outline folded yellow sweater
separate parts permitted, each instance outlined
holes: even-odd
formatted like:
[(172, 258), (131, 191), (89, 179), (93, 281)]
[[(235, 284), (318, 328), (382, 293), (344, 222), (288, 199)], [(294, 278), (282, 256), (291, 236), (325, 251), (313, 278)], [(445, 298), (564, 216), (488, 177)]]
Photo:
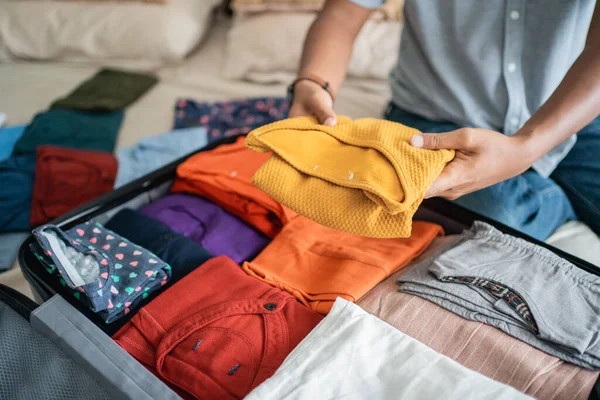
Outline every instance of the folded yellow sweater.
[(266, 125), (251, 132), (246, 139), (246, 147), (258, 152), (273, 152), (272, 156), (254, 175), (252, 180), (255, 185), (277, 201), (304, 216), (330, 228), (363, 236), (385, 238), (410, 237), (412, 218), (423, 199), (424, 193), (454, 156), (454, 150), (427, 150), (414, 148), (409, 143), (410, 137), (421, 132), (415, 129), (394, 122), (369, 118), (354, 120), (339, 115), (336, 127), (329, 127), (317, 124), (316, 119), (305, 117), (289, 119)]

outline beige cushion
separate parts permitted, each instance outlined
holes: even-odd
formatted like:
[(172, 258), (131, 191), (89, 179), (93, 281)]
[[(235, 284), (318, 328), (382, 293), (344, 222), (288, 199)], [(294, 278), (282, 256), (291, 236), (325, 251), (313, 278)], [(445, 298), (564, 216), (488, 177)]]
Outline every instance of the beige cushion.
[(170, 0), (167, 5), (126, 2), (116, 4), (107, 2), (38, 1), (0, 1), (0, 61), (19, 59), (36, 60), (52, 60), (85, 62), (103, 60), (130, 60), (150, 62), (157, 66), (167, 62), (182, 60), (200, 41), (207, 30), (213, 9), (221, 0)]
[[(236, 79), (245, 79), (257, 82), (286, 82), (293, 78), (299, 65), (304, 39), (309, 28), (315, 17), (315, 13), (262, 13), (260, 14), (246, 14), (237, 16), (228, 35), (226, 59), (224, 73), (226, 77)], [(349, 64), (348, 75), (352, 77), (380, 79), (386, 79), (389, 72), (397, 60), (402, 25), (394, 21), (371, 21), (366, 23), (355, 42), (352, 56)]]

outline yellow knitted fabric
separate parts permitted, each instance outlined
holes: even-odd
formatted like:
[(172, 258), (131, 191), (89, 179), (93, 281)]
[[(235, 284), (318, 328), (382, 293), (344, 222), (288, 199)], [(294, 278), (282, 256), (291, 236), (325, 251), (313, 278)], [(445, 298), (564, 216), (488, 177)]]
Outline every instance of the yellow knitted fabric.
[(347, 117), (339, 116), (336, 127), (319, 126), (315, 119), (306, 117), (289, 119), (270, 124), (252, 131), (246, 139), (246, 147), (258, 152), (273, 152), (273, 156), (253, 175), (252, 182), (275, 200), (304, 216), (330, 228), (363, 236), (382, 238), (410, 237), (412, 218), (423, 199), (424, 193), (454, 156), (454, 150), (425, 150), (412, 147), (409, 143), (410, 137), (421, 132), (415, 129), (389, 121), (367, 118), (354, 121)]

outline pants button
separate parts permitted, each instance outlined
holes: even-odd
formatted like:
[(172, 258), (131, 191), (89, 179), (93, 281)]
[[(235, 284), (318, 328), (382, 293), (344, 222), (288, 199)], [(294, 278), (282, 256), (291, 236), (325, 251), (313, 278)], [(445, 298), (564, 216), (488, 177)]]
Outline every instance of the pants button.
[(270, 311), (275, 310), (277, 306), (275, 305), (277, 304), (269, 303), (264, 306), (265, 308), (266, 309)]

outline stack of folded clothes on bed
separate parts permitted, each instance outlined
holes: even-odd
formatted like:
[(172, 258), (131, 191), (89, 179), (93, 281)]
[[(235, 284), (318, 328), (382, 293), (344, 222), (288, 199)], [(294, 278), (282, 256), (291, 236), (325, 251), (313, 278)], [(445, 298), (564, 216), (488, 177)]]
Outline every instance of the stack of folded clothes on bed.
[(202, 103), (191, 100), (178, 100), (175, 105), (173, 130), (162, 134), (146, 137), (132, 146), (119, 148), (113, 155), (126, 108), (136, 101), (156, 84), (157, 79), (152, 75), (107, 69), (102, 69), (67, 95), (54, 101), (47, 110), (38, 113), (28, 125), (0, 128), (0, 179), (8, 183), (0, 188), (0, 209), (5, 211), (0, 219), (0, 271), (11, 267), (19, 247), (27, 236), (27, 230), (48, 222), (112, 190), (123, 186), (224, 137), (247, 133), (253, 129), (286, 117), (289, 107), (287, 99), (266, 97), (209, 103)]
[(521, 239), (503, 234), (493, 227), (481, 222), (476, 222), (471, 229), (464, 232), (455, 245), (441, 251), (435, 256), (417, 265), (399, 278), (400, 291), (421, 297), (439, 305), (462, 317), (494, 326), (512, 336), (558, 358), (589, 369), (600, 369), (600, 342), (599, 338), (600, 314), (600, 278), (581, 270), (547, 250)]
[(8, 243), (0, 256), (0, 270), (10, 268), (18, 248), (25, 236), (23, 231), (49, 221), (99, 196), (112, 190), (117, 173), (117, 161), (112, 154), (124, 116), (124, 109), (134, 102), (152, 87), (158, 81), (151, 75), (104, 69), (74, 89), (71, 93), (53, 102), (48, 109), (37, 114), (27, 126), (7, 128), (2, 131), (2, 139), (10, 141), (5, 148), (12, 148), (12, 153), (0, 162), (0, 179), (10, 184), (0, 186), (0, 209), (6, 209), (6, 218), (0, 221), (1, 242)]

